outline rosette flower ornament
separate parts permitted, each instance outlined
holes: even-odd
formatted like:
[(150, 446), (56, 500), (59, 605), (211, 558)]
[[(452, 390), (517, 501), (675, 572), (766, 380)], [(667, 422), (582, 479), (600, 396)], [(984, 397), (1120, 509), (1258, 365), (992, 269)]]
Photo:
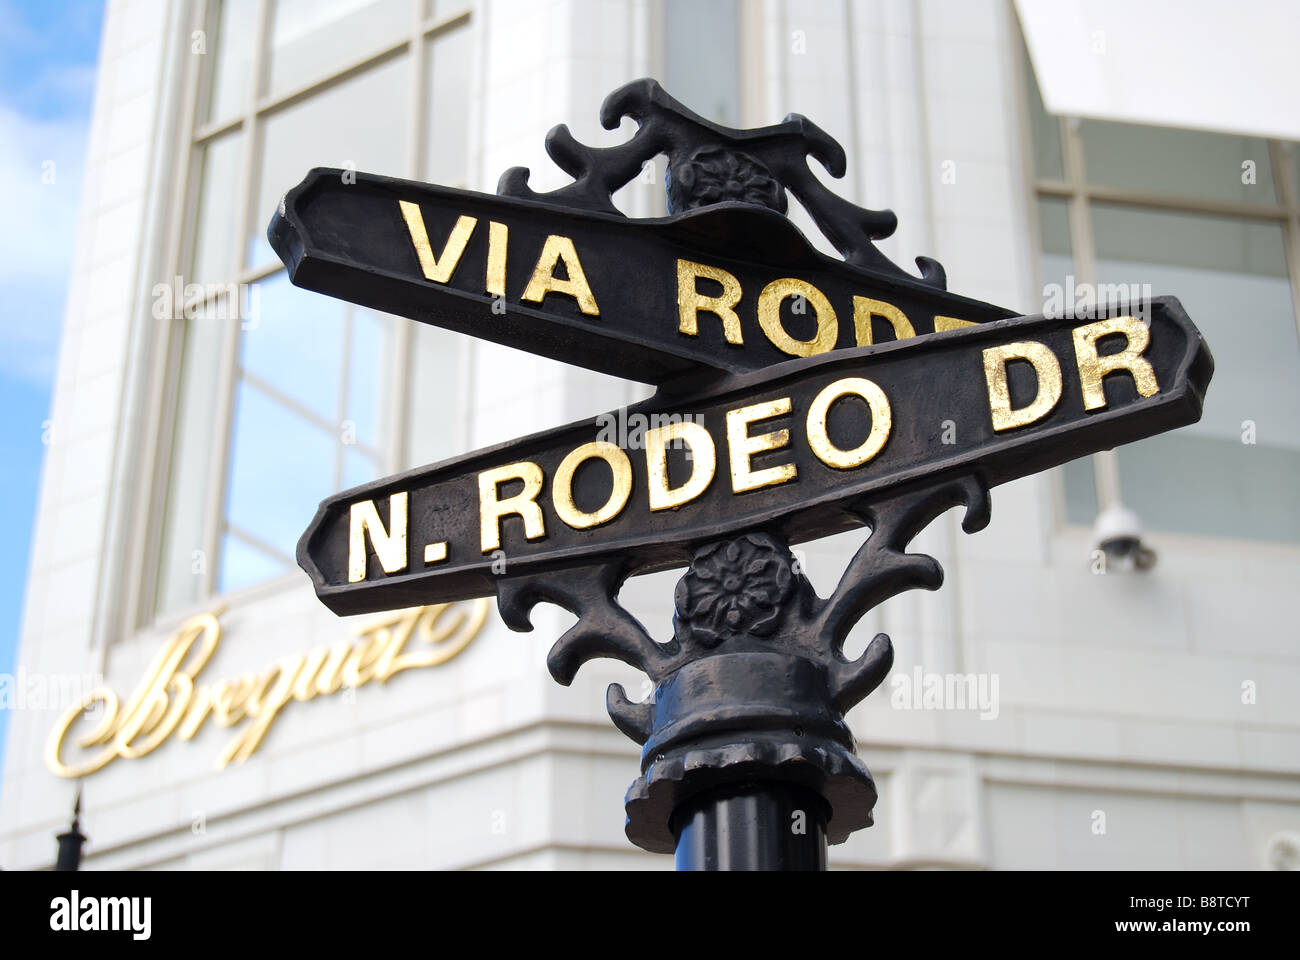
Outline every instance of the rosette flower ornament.
[(677, 639), (690, 639), (711, 649), (726, 640), (746, 635), (761, 637), (771, 636), (784, 613), (783, 605), (796, 585), (788, 551), (765, 534), (750, 533), (703, 547), (696, 555), (690, 570), (677, 584), (675, 595)]
[(716, 146), (697, 148), (683, 163), (669, 167), (667, 187), (670, 211), (679, 212), (724, 202), (741, 202), (763, 206), (782, 213), (786, 213), (787, 205), (784, 189), (765, 165), (745, 153)]

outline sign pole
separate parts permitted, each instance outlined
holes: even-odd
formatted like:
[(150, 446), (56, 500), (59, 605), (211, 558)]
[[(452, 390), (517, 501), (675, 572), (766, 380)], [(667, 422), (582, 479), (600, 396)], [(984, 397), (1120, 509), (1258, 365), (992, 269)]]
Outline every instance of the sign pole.
[(826, 812), (824, 803), (814, 792), (791, 785), (775, 782), (715, 788), (690, 799), (674, 812), (672, 823), (678, 839), (674, 859), (677, 871), (724, 870), (822, 871), (827, 868)]
[(80, 829), (79, 817), (81, 810), (81, 792), (79, 788), (76, 796), (73, 817), (68, 831), (57, 835), (57, 856), (54, 871), (79, 871), (82, 857), (82, 848), (87, 839)]
[[(323, 602), (340, 616), (494, 595), (506, 625), (526, 632), (537, 603), (558, 604), (578, 621), (552, 645), (546, 666), (566, 686), (589, 659), (615, 658), (644, 672), (652, 695), (634, 703), (618, 683), (607, 688), (606, 709), (617, 728), (642, 747), (639, 775), (625, 795), (626, 837), (643, 850), (675, 855), (678, 869), (826, 869), (827, 847), (872, 824), (877, 792), (844, 716), (882, 683), (894, 660), (891, 641), (880, 633), (855, 660), (842, 652), (849, 632), (869, 610), (907, 589), (939, 589), (944, 571), (932, 557), (906, 552), (910, 542), (943, 512), (964, 504), (963, 530), (972, 534), (990, 522), (990, 487), (1198, 420), (1214, 363), (1202, 338), (1173, 297), (1109, 306), (1092, 317), (1027, 316), (951, 293), (941, 264), (918, 256), (919, 276), (901, 269), (874, 246), (897, 227), (891, 211), (865, 209), (835, 195), (811, 172), (810, 158), (841, 178), (848, 166), (842, 147), (803, 116), (754, 130), (735, 130), (701, 119), (646, 78), (607, 96), (600, 120), (610, 130), (631, 116), (640, 126), (627, 143), (589, 148), (559, 125), (547, 136), (547, 152), (574, 182), (549, 193), (534, 193), (522, 167), (505, 172), (496, 196), (345, 171), (317, 169), (284, 197), (267, 233), (296, 286), (658, 387), (642, 403), (367, 484), (325, 499), (298, 546), (298, 559)], [(617, 602), (621, 586), (632, 575), (683, 567), (669, 636), (657, 638)], [(817, 595), (790, 545), (862, 528), (870, 529), (828, 598)], [(665, 154), (668, 217), (631, 220), (614, 207), (612, 195)], [(787, 216), (788, 192), (843, 259), (817, 251)]]

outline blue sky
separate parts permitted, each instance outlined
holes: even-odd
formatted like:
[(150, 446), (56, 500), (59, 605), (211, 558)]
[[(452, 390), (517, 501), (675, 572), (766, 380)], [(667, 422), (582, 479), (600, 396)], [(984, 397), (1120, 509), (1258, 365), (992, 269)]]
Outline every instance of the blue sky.
[[(43, 459), (43, 424), (47, 419), (64, 309), (66, 286), (73, 254), (103, 10), (100, 2), (45, 0), (0, 0), (0, 211), (4, 211), (0, 240), (0, 451), (0, 503), (6, 505), (12, 548), (0, 552), (0, 673), (13, 673), (26, 583), (33, 520)], [(7, 711), (0, 711), (0, 760), (7, 723)]]

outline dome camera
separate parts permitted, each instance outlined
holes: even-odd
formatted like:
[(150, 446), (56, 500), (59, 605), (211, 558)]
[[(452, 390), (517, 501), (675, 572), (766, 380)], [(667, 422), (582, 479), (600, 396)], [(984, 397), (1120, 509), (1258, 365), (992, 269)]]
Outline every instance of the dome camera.
[(1105, 508), (1098, 516), (1093, 529), (1092, 550), (1104, 553), (1106, 570), (1130, 571), (1135, 570), (1144, 571), (1154, 566), (1157, 558), (1156, 552), (1142, 542), (1142, 533), (1140, 521), (1134, 512), (1121, 504), (1116, 503)]

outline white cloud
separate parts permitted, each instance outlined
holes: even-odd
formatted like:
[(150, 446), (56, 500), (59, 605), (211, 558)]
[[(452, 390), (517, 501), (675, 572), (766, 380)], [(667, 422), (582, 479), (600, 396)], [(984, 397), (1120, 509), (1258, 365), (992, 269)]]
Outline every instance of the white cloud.
[(35, 383), (47, 383), (54, 366), (63, 319), (64, 292), (74, 253), (83, 173), (86, 124), (75, 120), (31, 118), (0, 105), (0, 209), (5, 210), (4, 229), (0, 231), (0, 372)]
[(66, 116), (77, 111), (66, 109), (73, 105), (79, 108), (92, 103), (95, 84), (98, 75), (96, 63), (91, 62), (80, 64), (57, 64), (42, 69), (30, 82), (29, 87), (40, 89), (42, 98), (51, 105), (64, 107), (61, 113)]

